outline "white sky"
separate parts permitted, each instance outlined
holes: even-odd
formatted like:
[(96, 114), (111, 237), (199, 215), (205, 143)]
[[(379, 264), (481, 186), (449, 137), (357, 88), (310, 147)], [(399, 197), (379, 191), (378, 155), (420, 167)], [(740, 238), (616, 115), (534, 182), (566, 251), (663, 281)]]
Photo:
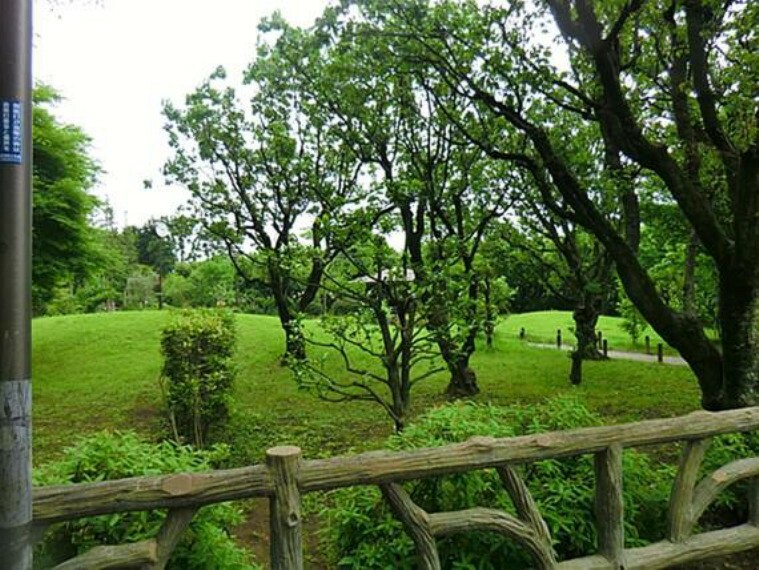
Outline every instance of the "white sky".
[[(165, 187), (161, 169), (170, 152), (163, 128), (161, 101), (166, 98), (179, 103), (219, 65), (227, 67), (229, 80), (236, 80), (254, 56), (258, 21), (278, 9), (288, 21), (297, 25), (310, 25), (327, 4), (327, 0), (115, 0), (59, 2), (52, 8), (49, 0), (35, 0), (34, 77), (56, 88), (65, 98), (54, 111), (62, 121), (79, 125), (93, 140), (92, 153), (104, 170), (95, 193), (110, 200), (118, 224), (141, 224), (151, 217), (171, 214), (188, 198), (183, 189)], [(154, 181), (152, 190), (142, 188), (145, 179)]]

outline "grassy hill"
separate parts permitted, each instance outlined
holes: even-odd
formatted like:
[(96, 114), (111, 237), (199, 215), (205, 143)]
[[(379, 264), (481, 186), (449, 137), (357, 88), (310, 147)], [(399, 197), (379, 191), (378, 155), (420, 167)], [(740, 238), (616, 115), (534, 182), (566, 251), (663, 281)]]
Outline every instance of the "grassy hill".
[[(506, 335), (518, 335), (520, 328), (524, 328), (528, 339), (534, 342), (540, 342), (553, 344), (556, 340), (557, 329), (561, 329), (564, 343), (574, 344), (574, 323), (571, 312), (565, 311), (540, 311), (528, 313), (511, 315), (501, 324), (500, 331)], [(623, 319), (617, 317), (601, 316), (596, 330), (601, 332), (608, 341), (609, 350), (634, 351), (645, 351), (644, 338), (647, 334), (650, 338), (652, 350), (655, 351), (657, 343), (663, 343), (670, 353), (675, 353), (663, 341), (660, 336), (647, 326), (642, 330), (637, 344), (633, 344), (629, 335), (622, 326)]]
[[(34, 320), (33, 337), (34, 451), (37, 465), (56, 456), (59, 450), (73, 442), (77, 435), (108, 428), (123, 429), (132, 428), (148, 435), (157, 431), (160, 419), (161, 395), (158, 379), (161, 365), (159, 341), (161, 329), (171, 312), (145, 311), (44, 318)], [(679, 414), (698, 408), (699, 393), (693, 376), (687, 368), (635, 362), (612, 361), (586, 363), (584, 385), (574, 389), (568, 382), (569, 358), (562, 352), (530, 347), (516, 339), (519, 328), (524, 325), (530, 335), (546, 334), (548, 340), (558, 327), (565, 329), (565, 338), (571, 338), (569, 313), (549, 312), (511, 316), (497, 328), (494, 349), (480, 348), (472, 361), (482, 392), (476, 399), (501, 404), (536, 401), (560, 393), (573, 392), (612, 421)], [(237, 315), (238, 337), (235, 431), (247, 457), (260, 457), (267, 446), (284, 443), (302, 445), (307, 455), (343, 452), (350, 448), (363, 449), (374, 446), (390, 432), (390, 424), (376, 405), (352, 403), (330, 404), (297, 389), (289, 371), (278, 363), (284, 340), (276, 317)], [(412, 415), (440, 402), (448, 378), (442, 373), (420, 385), (413, 395)], [(600, 326), (614, 347), (614, 338), (623, 338), (618, 319), (604, 318)], [(335, 374), (341, 371), (334, 361)]]

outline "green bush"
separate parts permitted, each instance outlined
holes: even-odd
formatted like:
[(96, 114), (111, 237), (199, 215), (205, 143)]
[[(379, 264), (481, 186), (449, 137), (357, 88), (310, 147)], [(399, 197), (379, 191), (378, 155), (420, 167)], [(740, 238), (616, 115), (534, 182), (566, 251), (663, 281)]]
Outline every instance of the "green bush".
[[(82, 439), (76, 446), (66, 449), (61, 460), (43, 466), (35, 472), (35, 483), (39, 485), (68, 484), (179, 472), (200, 472), (209, 470), (227, 455), (226, 447), (217, 447), (200, 451), (168, 442), (152, 444), (141, 441), (134, 432), (102, 432)], [(135, 542), (156, 536), (165, 516), (165, 512), (152, 511), (105, 515), (76, 520), (56, 525), (46, 536), (35, 557), (38, 567), (51, 567), (65, 559), (82, 553), (97, 545)], [(218, 570), (255, 568), (245, 550), (235, 544), (228, 530), (243, 521), (242, 509), (233, 504), (227, 503), (204, 507), (197, 513), (172, 556), (168, 568), (187, 570)]]
[[(538, 406), (501, 408), (469, 403), (450, 404), (429, 412), (399, 435), (390, 438), (387, 446), (395, 451), (443, 445), (464, 440), (474, 435), (505, 437), (600, 424), (599, 418), (573, 398), (562, 397)], [(331, 554), (339, 566), (354, 568), (415, 568), (413, 544), (383, 502), (378, 491), (370, 488), (357, 487), (333, 492), (330, 506), (323, 511), (328, 521), (327, 540)], [(558, 556), (563, 559), (586, 555), (595, 552), (596, 535), (593, 520), (594, 478), (592, 455), (537, 462), (519, 469), (551, 531)], [(645, 454), (627, 450), (624, 456), (626, 523), (626, 538), (629, 546), (636, 546), (663, 538), (669, 492), (673, 476), (672, 467), (659, 467)], [(515, 509), (493, 469), (451, 476), (427, 479), (405, 485), (416, 503), (429, 512), (458, 510), (477, 506), (496, 508), (513, 513)], [(444, 568), (522, 568), (531, 566), (529, 555), (515, 543), (494, 533), (473, 532), (444, 538), (437, 542)]]
[(162, 372), (162, 384), (174, 436), (179, 441), (193, 442), (198, 448), (203, 446), (211, 428), (221, 429), (228, 416), (229, 401), (234, 375), (232, 360), (235, 342), (234, 316), (228, 311), (197, 310), (180, 312), (163, 331), (161, 344), (164, 361)]

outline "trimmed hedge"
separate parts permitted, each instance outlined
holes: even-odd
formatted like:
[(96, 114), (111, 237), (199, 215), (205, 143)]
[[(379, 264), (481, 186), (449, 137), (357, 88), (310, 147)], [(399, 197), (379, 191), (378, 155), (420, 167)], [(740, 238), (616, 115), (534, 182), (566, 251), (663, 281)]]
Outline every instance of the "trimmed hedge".
[(163, 329), (161, 345), (164, 362), (162, 373), (162, 384), (173, 435), (180, 442), (190, 442), (199, 448), (205, 446), (210, 428), (221, 429), (228, 418), (230, 393), (235, 375), (232, 360), (236, 339), (233, 314), (228, 311), (204, 310), (180, 311), (167, 327)]

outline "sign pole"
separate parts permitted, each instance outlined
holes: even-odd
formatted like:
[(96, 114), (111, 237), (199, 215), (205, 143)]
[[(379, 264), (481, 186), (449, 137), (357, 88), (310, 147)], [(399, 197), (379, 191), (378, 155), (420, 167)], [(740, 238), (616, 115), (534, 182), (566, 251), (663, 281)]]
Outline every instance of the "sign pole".
[(32, 174), (31, 103), (32, 0), (0, 0), (0, 554), (3, 570), (32, 570), (31, 420), (31, 178)]

